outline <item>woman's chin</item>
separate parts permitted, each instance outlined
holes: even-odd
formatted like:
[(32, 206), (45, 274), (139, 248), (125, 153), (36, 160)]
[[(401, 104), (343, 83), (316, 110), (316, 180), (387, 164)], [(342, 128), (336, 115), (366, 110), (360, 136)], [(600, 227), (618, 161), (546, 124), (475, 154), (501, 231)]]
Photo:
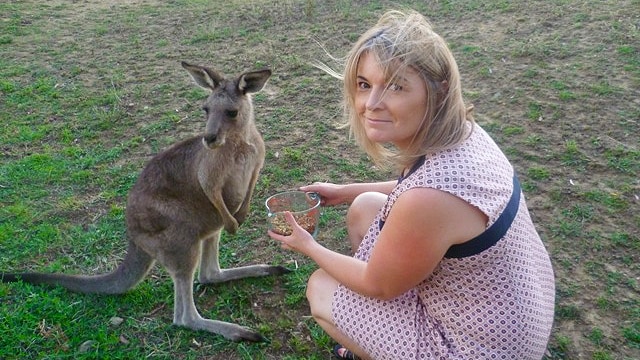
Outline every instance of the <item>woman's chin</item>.
[(391, 141), (389, 140), (391, 140), (386, 132), (378, 129), (372, 129), (370, 128), (366, 130), (366, 132), (367, 138), (371, 141), (378, 143), (386, 143)]

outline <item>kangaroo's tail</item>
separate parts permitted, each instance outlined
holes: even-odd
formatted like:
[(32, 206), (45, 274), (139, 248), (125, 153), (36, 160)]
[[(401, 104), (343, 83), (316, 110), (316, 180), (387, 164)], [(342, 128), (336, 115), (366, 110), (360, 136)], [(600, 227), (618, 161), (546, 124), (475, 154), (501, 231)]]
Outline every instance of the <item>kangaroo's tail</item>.
[(105, 274), (87, 276), (83, 275), (52, 274), (40, 273), (0, 273), (0, 282), (12, 282), (21, 281), (33, 284), (41, 284), (55, 286), (60, 286), (72, 291), (83, 293), (116, 294), (124, 293), (131, 289), (144, 279), (146, 275), (154, 264), (154, 259), (132, 242), (129, 242), (128, 250), (123, 261), (113, 272)]

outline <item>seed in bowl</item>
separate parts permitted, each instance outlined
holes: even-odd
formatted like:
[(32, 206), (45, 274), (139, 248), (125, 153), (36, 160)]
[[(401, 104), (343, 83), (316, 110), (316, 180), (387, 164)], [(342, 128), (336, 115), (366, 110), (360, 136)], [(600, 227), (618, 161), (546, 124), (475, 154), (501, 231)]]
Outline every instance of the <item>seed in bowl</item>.
[[(286, 236), (291, 235), (292, 231), (291, 226), (287, 223), (283, 213), (279, 213), (274, 215), (271, 219), (271, 223), (272, 229), (275, 233)], [(307, 213), (298, 215), (294, 214), (296, 221), (301, 227), (311, 234), (315, 233), (316, 223), (315, 212), (312, 212)]]

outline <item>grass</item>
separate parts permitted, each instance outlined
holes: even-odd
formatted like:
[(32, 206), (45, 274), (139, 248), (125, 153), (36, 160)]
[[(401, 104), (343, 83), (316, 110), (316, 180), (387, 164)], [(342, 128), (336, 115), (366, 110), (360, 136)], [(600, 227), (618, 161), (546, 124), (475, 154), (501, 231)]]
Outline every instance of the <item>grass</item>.
[[(279, 278), (252, 279), (214, 286), (196, 286), (196, 304), (204, 316), (240, 323), (259, 330), (270, 340), (264, 344), (229, 343), (219, 336), (172, 327), (173, 292), (169, 276), (159, 267), (137, 288), (124, 296), (83, 295), (19, 283), (0, 285), (0, 359), (133, 359), (326, 359), (332, 342), (310, 318), (304, 292), (306, 280), (316, 267), (309, 260), (283, 250), (267, 239), (263, 200), (272, 193), (316, 181), (366, 181), (396, 177), (392, 172), (375, 169), (337, 125), (341, 118), (339, 82), (309, 65), (316, 59), (335, 65), (323, 50), (339, 57), (384, 9), (399, 6), (391, 1), (366, 2), (295, 0), (274, 3), (257, 0), (230, 0), (223, 7), (203, 0), (105, 2), (25, 1), (0, 3), (0, 270), (96, 273), (113, 270), (125, 252), (124, 212), (127, 194), (148, 158), (174, 142), (199, 133), (204, 126), (199, 103), (205, 92), (195, 87), (178, 63), (182, 60), (213, 66), (228, 74), (267, 66), (275, 72), (266, 89), (254, 97), (257, 119), (267, 145), (267, 159), (254, 195), (251, 214), (236, 236), (224, 235), (220, 258), (225, 267), (262, 262), (289, 266), (296, 271)], [(459, 63), (466, 97), (475, 104), (477, 121), (488, 130), (512, 161), (522, 181), (530, 211), (551, 254), (557, 281), (556, 319), (546, 359), (640, 359), (640, 237), (640, 141), (638, 135), (640, 83), (639, 0), (559, 1), (450, 0), (433, 2), (405, 1), (401, 4), (424, 12), (448, 41)], [(323, 211), (319, 242), (345, 253), (344, 207)]]

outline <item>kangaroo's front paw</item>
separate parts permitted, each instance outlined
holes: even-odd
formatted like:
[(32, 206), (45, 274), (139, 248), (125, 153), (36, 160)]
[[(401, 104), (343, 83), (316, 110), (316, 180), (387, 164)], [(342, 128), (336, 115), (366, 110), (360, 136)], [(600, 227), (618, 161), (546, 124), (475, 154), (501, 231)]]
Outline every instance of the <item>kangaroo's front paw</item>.
[(235, 214), (234, 217), (239, 225), (240, 225), (245, 221), (247, 216), (246, 214), (242, 215)]
[(224, 227), (225, 231), (231, 234), (235, 234), (237, 232), (239, 225), (237, 221), (233, 218), (232, 218), (227, 221), (225, 221), (225, 223)]

